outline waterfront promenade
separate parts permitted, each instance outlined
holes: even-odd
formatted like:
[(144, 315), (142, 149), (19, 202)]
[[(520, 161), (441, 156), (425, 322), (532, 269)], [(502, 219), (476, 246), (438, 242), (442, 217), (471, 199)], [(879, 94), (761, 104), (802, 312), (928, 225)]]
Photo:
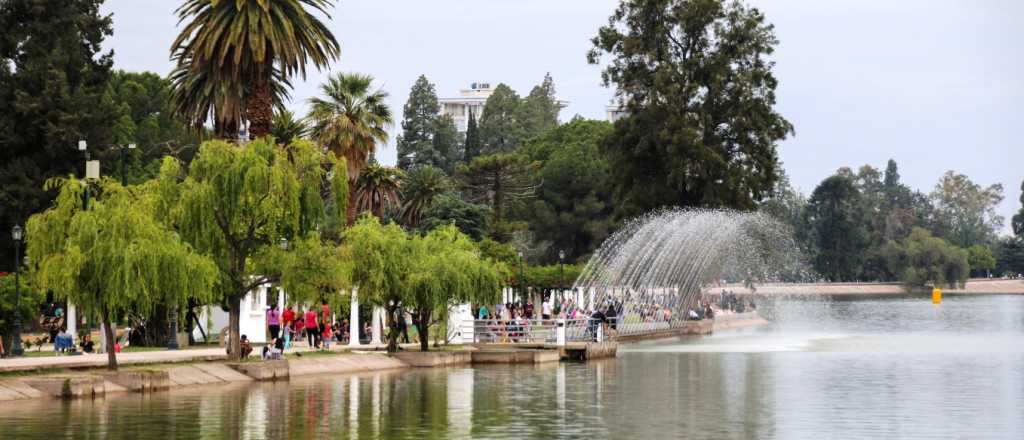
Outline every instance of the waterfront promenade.
[[(211, 347), (209, 348), (194, 348), (178, 350), (161, 350), (138, 352), (123, 352), (117, 354), (118, 366), (174, 363), (223, 361), (227, 359), (224, 347)], [(108, 360), (107, 354), (95, 354), (68, 356), (27, 357), (0, 359), (0, 372), (7, 372), (26, 371), (44, 369), (71, 369), (106, 368)], [(363, 344), (356, 350), (375, 351), (385, 349), (385, 344)], [(316, 351), (303, 347), (288, 349), (286, 355), (293, 356), (297, 353)], [(346, 345), (339, 344), (331, 348), (332, 352), (343, 353), (352, 350)], [(259, 347), (249, 356), (259, 358)], [(409, 344), (410, 347), (417, 344)]]

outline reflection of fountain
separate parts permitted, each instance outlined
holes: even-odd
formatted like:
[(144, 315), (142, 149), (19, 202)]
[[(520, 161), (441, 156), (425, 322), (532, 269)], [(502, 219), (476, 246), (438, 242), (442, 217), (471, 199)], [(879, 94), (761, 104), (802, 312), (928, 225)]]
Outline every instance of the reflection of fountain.
[(660, 322), (662, 327), (669, 327), (685, 319), (685, 313), (697, 304), (703, 287), (725, 280), (730, 282), (781, 281), (800, 279), (804, 273), (798, 251), (786, 227), (763, 214), (721, 210), (677, 209), (655, 212), (634, 220), (607, 240), (589, 261), (574, 286), (585, 294), (577, 295), (583, 309), (601, 308), (612, 302), (622, 305), (626, 324), (636, 321)]

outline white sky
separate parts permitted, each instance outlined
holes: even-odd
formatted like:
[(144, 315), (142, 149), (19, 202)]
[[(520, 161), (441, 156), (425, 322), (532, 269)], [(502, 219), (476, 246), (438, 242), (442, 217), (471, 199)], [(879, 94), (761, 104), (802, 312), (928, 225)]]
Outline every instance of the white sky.
[[(780, 156), (794, 184), (806, 193), (839, 167), (869, 164), (883, 169), (888, 158), (897, 160), (904, 182), (929, 193), (942, 173), (951, 168), (984, 185), (1003, 183), (1005, 197), (999, 212), (1009, 219), (1019, 207), (1020, 186), (1024, 175), (1024, 144), (1016, 134), (1024, 121), (1019, 105), (1024, 99), (1024, 2), (1016, 0), (899, 0), (752, 0), (775, 26), (780, 43), (775, 54), (779, 111), (795, 125), (796, 135), (780, 144)], [(449, 0), (348, 0), (336, 4), (329, 25), (342, 46), (342, 56), (331, 70), (370, 73), (391, 96), (390, 103), (397, 119), (392, 136), (398, 133), (401, 108), (415, 79), (422, 73), (436, 84), (439, 97), (452, 96), (472, 82), (508, 83), (522, 95), (551, 71), (559, 97), (572, 103), (562, 113), (563, 121), (575, 115), (601, 119), (613, 92), (600, 86), (600, 69), (585, 62), (590, 39), (618, 4), (616, 0), (480, 0), (473, 2)], [(114, 50), (117, 69), (169, 73), (169, 45), (179, 30), (174, 10), (181, 2), (169, 0), (107, 0), (103, 11), (113, 13), (115, 33), (105, 44)], [(323, 71), (295, 81), (291, 107), (301, 114), (327, 73)], [(395, 164), (393, 141), (376, 155), (384, 164)]]

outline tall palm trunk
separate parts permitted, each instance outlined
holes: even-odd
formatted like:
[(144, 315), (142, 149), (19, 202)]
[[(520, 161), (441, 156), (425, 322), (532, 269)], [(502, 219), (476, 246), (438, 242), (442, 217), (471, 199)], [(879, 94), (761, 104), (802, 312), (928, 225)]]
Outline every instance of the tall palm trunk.
[(252, 86), (252, 92), (246, 105), (246, 116), (249, 123), (249, 128), (250, 138), (254, 139), (268, 135), (270, 132), (273, 115), (273, 102), (270, 85), (269, 66), (265, 66), (256, 72)]
[(356, 184), (355, 180), (350, 179), (348, 189), (347, 218), (347, 225), (350, 226), (354, 225), (355, 220), (356, 216), (356, 205), (355, 201), (356, 193)]

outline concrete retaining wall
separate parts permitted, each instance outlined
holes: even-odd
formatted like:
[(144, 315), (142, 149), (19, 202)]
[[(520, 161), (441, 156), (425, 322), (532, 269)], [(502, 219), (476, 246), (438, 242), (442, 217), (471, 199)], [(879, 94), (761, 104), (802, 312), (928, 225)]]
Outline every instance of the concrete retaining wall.
[(441, 367), (468, 364), (472, 362), (472, 351), (465, 351), (443, 352), (403, 352), (392, 354), (393, 357), (413, 367)]

